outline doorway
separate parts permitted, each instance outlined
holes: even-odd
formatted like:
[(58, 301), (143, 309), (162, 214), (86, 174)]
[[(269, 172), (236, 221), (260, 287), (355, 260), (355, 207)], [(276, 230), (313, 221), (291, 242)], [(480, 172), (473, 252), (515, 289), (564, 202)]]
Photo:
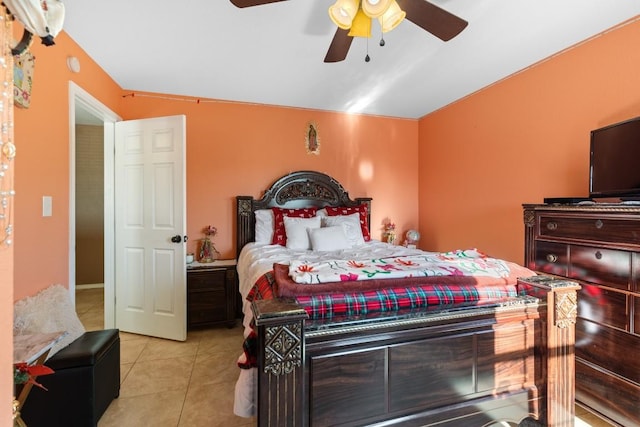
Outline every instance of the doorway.
[(91, 330), (103, 328), (104, 322), (104, 161), (104, 122), (84, 108), (82, 104), (76, 102), (75, 115), (75, 217), (75, 260), (76, 312), (87, 329)]
[(114, 151), (114, 123), (122, 119), (75, 83), (69, 82), (70, 188), (69, 195), (69, 290), (74, 306), (77, 284), (95, 287), (103, 284), (104, 319), (103, 328), (115, 327), (115, 315), (114, 264), (113, 257), (114, 235), (113, 213)]

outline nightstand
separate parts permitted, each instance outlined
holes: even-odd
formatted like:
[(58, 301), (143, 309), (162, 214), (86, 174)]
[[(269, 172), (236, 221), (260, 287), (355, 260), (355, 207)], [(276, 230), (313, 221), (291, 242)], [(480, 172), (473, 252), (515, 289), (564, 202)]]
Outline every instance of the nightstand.
[(219, 260), (209, 263), (201, 263), (195, 262), (187, 265), (187, 325), (188, 329), (205, 326), (223, 324), (229, 327), (233, 327), (235, 323), (238, 288), (235, 259)]

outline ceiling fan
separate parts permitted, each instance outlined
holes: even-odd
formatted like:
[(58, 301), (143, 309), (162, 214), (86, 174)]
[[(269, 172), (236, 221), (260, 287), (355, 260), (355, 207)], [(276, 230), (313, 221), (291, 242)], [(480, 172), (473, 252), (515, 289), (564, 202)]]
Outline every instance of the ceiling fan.
[[(412, 22), (423, 29), (444, 41), (447, 41), (458, 35), (468, 24), (468, 22), (425, 0), (396, 0), (401, 9), (406, 13), (406, 19)], [(324, 60), (327, 63), (343, 61), (345, 59), (353, 40), (353, 36), (349, 35), (349, 29), (338, 28), (330, 45)], [(250, 7), (279, 2), (288, 0), (230, 0), (232, 4), (240, 8)]]

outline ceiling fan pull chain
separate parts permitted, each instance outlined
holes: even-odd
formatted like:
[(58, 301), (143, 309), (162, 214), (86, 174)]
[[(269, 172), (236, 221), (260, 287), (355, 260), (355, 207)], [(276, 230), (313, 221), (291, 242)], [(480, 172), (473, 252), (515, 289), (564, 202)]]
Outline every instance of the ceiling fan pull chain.
[(368, 53), (368, 46), (369, 38), (367, 38), (366, 41), (366, 51), (365, 62), (370, 62), (370, 57)]
[(381, 47), (385, 46), (386, 43), (384, 39), (384, 31), (382, 31), (383, 23), (383, 17), (378, 18), (380, 19), (381, 37), (379, 44)]

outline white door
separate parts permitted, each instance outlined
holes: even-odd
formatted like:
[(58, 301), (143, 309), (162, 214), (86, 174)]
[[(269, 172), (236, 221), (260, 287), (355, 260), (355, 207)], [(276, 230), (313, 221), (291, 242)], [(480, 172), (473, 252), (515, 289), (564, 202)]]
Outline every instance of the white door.
[(185, 263), (186, 247), (184, 241), (186, 229), (185, 143), (186, 137), (186, 116), (172, 116), (149, 119), (119, 122), (115, 124), (115, 292), (116, 299), (115, 326), (123, 331), (182, 341), (186, 340), (186, 284)]

